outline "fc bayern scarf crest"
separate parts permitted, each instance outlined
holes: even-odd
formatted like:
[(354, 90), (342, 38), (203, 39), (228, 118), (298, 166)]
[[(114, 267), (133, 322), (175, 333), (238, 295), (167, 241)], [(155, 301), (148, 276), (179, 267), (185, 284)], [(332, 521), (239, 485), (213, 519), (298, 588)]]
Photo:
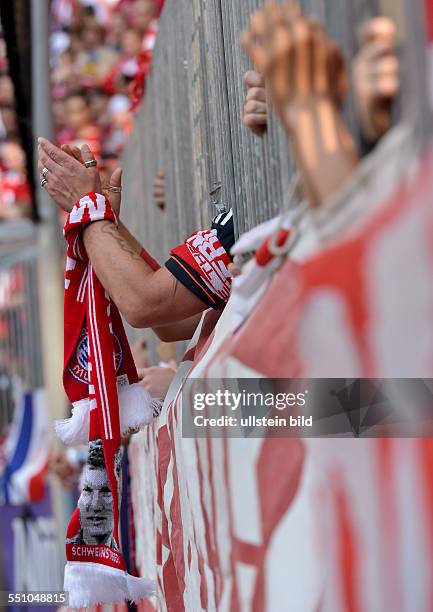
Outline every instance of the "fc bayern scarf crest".
[(152, 581), (127, 575), (120, 547), (118, 526), (121, 497), (122, 450), (121, 437), (150, 422), (160, 407), (138, 383), (137, 373), (118, 310), (99, 281), (87, 257), (80, 232), (86, 224), (103, 219), (116, 223), (116, 218), (108, 201), (103, 195), (90, 193), (77, 202), (67, 219), (64, 229), (64, 234), (68, 244), (65, 283), (64, 364), (63, 381), (66, 393), (73, 406), (72, 418), (57, 424), (57, 431), (63, 441), (74, 444), (88, 442), (88, 455), (83, 476), (83, 488), (75, 511), (67, 529), (65, 581), (64, 587), (70, 594), (70, 608), (88, 607), (98, 603), (122, 602), (128, 600), (136, 602), (151, 594), (154, 589)]

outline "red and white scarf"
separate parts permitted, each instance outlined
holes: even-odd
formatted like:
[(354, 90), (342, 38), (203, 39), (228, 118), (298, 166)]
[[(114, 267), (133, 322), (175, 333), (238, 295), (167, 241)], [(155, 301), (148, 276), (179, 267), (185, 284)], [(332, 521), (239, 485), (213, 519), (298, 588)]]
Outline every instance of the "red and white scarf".
[(76, 203), (65, 224), (64, 234), (68, 243), (65, 282), (64, 364), (63, 381), (66, 393), (73, 406), (73, 418), (57, 423), (57, 432), (63, 441), (72, 444), (88, 441), (89, 449), (83, 476), (83, 488), (75, 511), (67, 528), (65, 577), (64, 588), (70, 595), (69, 606), (75, 608), (88, 607), (98, 603), (122, 602), (128, 600), (136, 602), (151, 594), (154, 589), (152, 581), (127, 575), (120, 547), (118, 527), (121, 496), (122, 436), (151, 422), (160, 407), (138, 383), (138, 377), (119, 312), (97, 277), (87, 256), (80, 231), (89, 223), (105, 219), (116, 224), (116, 217), (107, 199), (101, 194), (89, 193)]

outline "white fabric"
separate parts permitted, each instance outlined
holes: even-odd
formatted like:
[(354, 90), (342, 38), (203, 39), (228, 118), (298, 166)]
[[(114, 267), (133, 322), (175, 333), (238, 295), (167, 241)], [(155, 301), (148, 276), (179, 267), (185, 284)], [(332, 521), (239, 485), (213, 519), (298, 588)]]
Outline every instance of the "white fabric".
[[(261, 373), (224, 354), (225, 342), (262, 297), (261, 283), (268, 285), (272, 275), (258, 270), (250, 262), (243, 270), (244, 276), (234, 281), (231, 297), (215, 328), (210, 346), (192, 370), (185, 364), (173, 382), (160, 422), (170, 425), (170, 458), (166, 478), (162, 484), (162, 505), (167, 521), (168, 537), (178, 542), (176, 530), (181, 529), (183, 550), (175, 551), (184, 559), (183, 604), (186, 610), (203, 610), (201, 592), (206, 591), (209, 610), (232, 611), (231, 586), (237, 581), (240, 610), (253, 610), (257, 565), (236, 560), (238, 542), (254, 550), (257, 545), (266, 545), (263, 612), (285, 611), (302, 612), (344, 612), (338, 545), (343, 541), (338, 511), (347, 509), (349, 537), (353, 534), (357, 550), (368, 553), (368, 558), (362, 558), (354, 576), (360, 595), (359, 612), (394, 610), (408, 612), (426, 610), (426, 582), (419, 578), (409, 584), (400, 601), (397, 594), (400, 584), (386, 585), (386, 578), (402, 575), (388, 572), (388, 563), (393, 561), (392, 555), (383, 557), (384, 536), (396, 507), (391, 505), (391, 516), (385, 515), (378, 501), (387, 485), (379, 472), (381, 466), (376, 440), (313, 440), (305, 442), (306, 460), (296, 498), (280, 518), (270, 541), (265, 543), (261, 509), (275, 493), (274, 484), (280, 470), (290, 470), (291, 464), (278, 440), (272, 440), (280, 451), (274, 455), (264, 439), (189, 439), (181, 437), (182, 411), (192, 409), (185, 393), (178, 400), (176, 414), (169, 421), (168, 408), (184, 377), (203, 379), (221, 379), (223, 389), (227, 378), (260, 377)], [(327, 245), (359, 228), (392, 192), (403, 172), (410, 172), (415, 154), (407, 129), (402, 125), (387, 136), (370, 158), (363, 161), (358, 171), (341, 193), (314, 212), (306, 211), (300, 220), (301, 237), (290, 254), (291, 259), (301, 262)], [(137, 555), (145, 574), (151, 573), (156, 557), (156, 533), (161, 530), (161, 512), (156, 497), (158, 450), (154, 431), (150, 428), (133, 437), (130, 447), (134, 508), (137, 521)], [(404, 545), (408, 561), (424, 559), (417, 567), (431, 567), (431, 554), (418, 554), (414, 548), (423, 544), (417, 521), (411, 521), (414, 503), (410, 509), (411, 482), (416, 487), (415, 478), (407, 479), (400, 495), (409, 494), (406, 504), (398, 504), (404, 514)], [(263, 238), (278, 226), (277, 218), (241, 238), (233, 250), (252, 251), (259, 247)], [(338, 345), (346, 362), (348, 376), (359, 374), (351, 346), (343, 336)], [(404, 450), (409, 474), (419, 475), (407, 441), (391, 441), (393, 454)], [(217, 605), (212, 559), (208, 555), (208, 539), (219, 562), (221, 597)], [(266, 454), (265, 473), (268, 477), (264, 492), (258, 489), (264, 478), (256, 471), (262, 453)], [(162, 544), (162, 568), (168, 560), (170, 551)], [(164, 597), (158, 603), (158, 612), (168, 610)], [(327, 329), (328, 345), (335, 341)], [(205, 568), (200, 570), (200, 558)]]
[(85, 608), (98, 604), (122, 603), (127, 600), (137, 603), (146, 597), (152, 596), (156, 590), (153, 581), (143, 578), (137, 578), (129, 575), (123, 571), (98, 564), (79, 562), (67, 562), (65, 568), (64, 591), (70, 592), (69, 607), (74, 609)]
[[(137, 431), (152, 422), (154, 416), (160, 412), (161, 408), (161, 401), (151, 397), (145, 388), (138, 383), (119, 389), (119, 397), (120, 417), (121, 435), (125, 436)], [(71, 445), (84, 444), (88, 441), (89, 433), (89, 425), (90, 405), (88, 399), (84, 399), (77, 402), (73, 405), (71, 418), (62, 420), (56, 422), (56, 433), (64, 444)]]

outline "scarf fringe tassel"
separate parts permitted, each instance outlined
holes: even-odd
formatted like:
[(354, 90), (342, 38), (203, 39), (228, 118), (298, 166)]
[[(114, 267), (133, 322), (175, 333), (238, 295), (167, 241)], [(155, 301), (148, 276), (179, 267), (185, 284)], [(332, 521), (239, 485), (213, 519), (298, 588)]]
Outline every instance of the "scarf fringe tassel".
[[(119, 390), (120, 425), (122, 436), (126, 436), (139, 430), (152, 422), (154, 418), (158, 416), (161, 410), (162, 404), (160, 400), (152, 397), (150, 395), (142, 385), (137, 383)], [(65, 445), (70, 445), (87, 444), (89, 437), (90, 409), (89, 401), (87, 398), (74, 403), (72, 410), (72, 416), (68, 419), (56, 421), (55, 429), (58, 436)]]
[(87, 608), (98, 604), (119, 603), (130, 601), (136, 603), (155, 594), (155, 583), (150, 579), (134, 577), (123, 571), (108, 567), (104, 567), (99, 564), (78, 562), (67, 562), (65, 567), (64, 590), (69, 593), (69, 609)]

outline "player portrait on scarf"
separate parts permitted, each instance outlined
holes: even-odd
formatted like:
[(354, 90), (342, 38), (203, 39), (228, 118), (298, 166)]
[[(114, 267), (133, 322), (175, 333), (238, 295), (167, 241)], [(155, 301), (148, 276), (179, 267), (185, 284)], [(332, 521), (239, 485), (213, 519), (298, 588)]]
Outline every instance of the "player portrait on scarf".
[[(78, 501), (79, 517), (81, 529), (77, 535), (67, 540), (67, 544), (104, 545), (119, 551), (119, 547), (113, 536), (114, 526), (114, 521), (112, 509), (113, 499), (105, 466), (102, 440), (99, 438), (89, 443), (88, 457), (84, 470), (82, 491)], [(114, 471), (117, 483), (118, 495), (120, 495), (123, 448), (121, 446), (115, 454), (114, 461)]]
[(77, 202), (65, 223), (64, 234), (68, 244), (65, 278), (64, 357), (63, 381), (65, 390), (73, 407), (72, 418), (57, 423), (57, 431), (64, 442), (75, 444), (88, 440), (88, 452), (84, 472), (83, 489), (67, 529), (64, 589), (69, 592), (69, 603), (71, 608), (89, 607), (96, 604), (130, 601), (137, 602), (155, 592), (153, 580), (128, 575), (120, 546), (119, 531), (119, 513), (121, 501), (122, 436), (152, 421), (155, 405), (150, 395), (141, 388), (132, 355), (118, 310), (96, 276), (87, 255), (82, 239), (82, 231), (85, 226), (101, 219), (109, 219), (115, 224), (116, 217), (107, 199), (100, 194), (89, 193)]

